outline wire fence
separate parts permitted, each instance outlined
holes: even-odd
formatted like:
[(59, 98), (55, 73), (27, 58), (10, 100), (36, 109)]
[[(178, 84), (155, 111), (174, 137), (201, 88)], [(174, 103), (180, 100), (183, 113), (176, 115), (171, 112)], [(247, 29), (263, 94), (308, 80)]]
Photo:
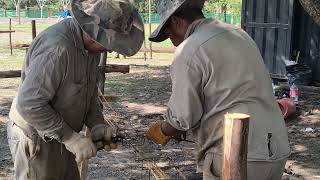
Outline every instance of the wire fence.
[[(226, 16), (222, 13), (204, 13), (206, 17), (218, 19), (224, 21), (225, 19), (227, 23), (232, 24), (240, 24), (241, 20), (240, 19), (240, 15), (236, 14), (226, 14)], [(27, 9), (21, 9), (20, 11), (20, 15), (21, 17), (32, 18), (41, 18), (41, 13), (40, 9), (29, 8)], [(53, 17), (58, 17), (60, 16), (62, 12), (57, 10), (44, 9), (42, 13), (42, 17), (44, 18)], [(8, 10), (0, 9), (0, 17), (16, 17), (17, 15), (16, 10)], [(153, 13), (152, 15), (151, 13), (151, 23), (156, 24), (160, 23), (160, 19), (157, 14)], [(147, 13), (140, 13), (140, 14), (146, 24), (149, 22), (149, 14)]]

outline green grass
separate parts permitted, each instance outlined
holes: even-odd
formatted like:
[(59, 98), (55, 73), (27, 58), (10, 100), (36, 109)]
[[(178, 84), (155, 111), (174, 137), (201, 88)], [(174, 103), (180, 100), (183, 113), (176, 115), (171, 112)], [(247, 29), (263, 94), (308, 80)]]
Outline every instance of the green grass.
[[(19, 24), (21, 25), (17, 24), (13, 23), (15, 24), (12, 24), (12, 30), (15, 30), (17, 32), (30, 33), (32, 32), (31, 23)], [(52, 25), (52, 24), (51, 24), (40, 23), (36, 24), (36, 29), (37, 33), (41, 32), (42, 31)], [(0, 26), (0, 30), (9, 30), (9, 25), (7, 24), (1, 23)]]
[(25, 54), (25, 50), (21, 50), (15, 49), (13, 51), (13, 55), (10, 54), (10, 49), (2, 48), (0, 48), (0, 70), (4, 71), (11, 70), (17, 70), (22, 68), (22, 66)]
[[(12, 26), (12, 30), (13, 30), (17, 31), (14, 33), (27, 33), (31, 35), (32, 30), (31, 27), (31, 23), (27, 23), (21, 24), (13, 23)], [(173, 46), (170, 40), (166, 40), (166, 41), (159, 43), (152, 43), (152, 47), (157, 48), (172, 48)], [(54, 24), (41, 23), (37, 23), (36, 26), (36, 28), (37, 34)], [(145, 24), (145, 33), (146, 45), (148, 49), (150, 45), (150, 41), (148, 40), (149, 34), (150, 36), (149, 29), (149, 25), (147, 24)], [(6, 23), (0, 23), (0, 30), (7, 30), (9, 29), (9, 25)], [(152, 24), (152, 29), (151, 27), (152, 32), (155, 30), (158, 25), (159, 24)], [(21, 43), (28, 43), (21, 40), (20, 39), (16, 41), (18, 42)], [(14, 37), (14, 34), (13, 35)]]
[[(163, 53), (153, 53), (153, 59), (150, 59), (150, 53), (147, 53), (147, 58), (145, 61), (143, 52), (140, 52), (135, 55), (135, 56), (123, 58), (121, 55), (119, 59), (114, 58), (116, 54), (112, 54), (108, 53), (108, 56), (107, 63), (114, 64), (126, 64), (133, 65), (133, 66), (137, 65), (138, 67), (132, 68), (131, 69), (131, 70), (138, 71), (144, 71), (146, 67), (139, 67), (139, 66), (143, 65), (147, 65), (150, 67), (158, 67), (169, 66), (171, 63), (173, 58), (173, 54)], [(0, 48), (0, 71), (15, 70), (21, 69), (24, 60), (25, 54), (25, 50), (17, 49), (13, 49), (13, 55), (10, 54), (10, 49), (8, 48)]]

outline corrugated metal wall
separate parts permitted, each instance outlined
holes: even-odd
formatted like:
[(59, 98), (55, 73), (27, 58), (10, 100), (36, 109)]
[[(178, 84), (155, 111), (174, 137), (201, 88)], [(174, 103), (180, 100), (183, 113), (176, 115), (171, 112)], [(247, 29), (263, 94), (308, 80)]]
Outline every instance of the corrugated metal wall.
[(267, 68), (272, 75), (282, 77), (286, 75), (286, 70), (285, 66), (284, 61), (290, 59), (291, 47), (292, 18), (293, 8), (293, 4), (294, 0), (243, 0), (242, 17), (242, 28), (254, 39), (258, 46), (264, 59)]

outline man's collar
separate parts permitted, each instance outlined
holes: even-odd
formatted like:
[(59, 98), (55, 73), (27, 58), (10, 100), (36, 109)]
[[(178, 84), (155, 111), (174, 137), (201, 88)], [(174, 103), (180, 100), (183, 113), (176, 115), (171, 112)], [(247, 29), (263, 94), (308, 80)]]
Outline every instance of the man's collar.
[(72, 29), (71, 27), (75, 47), (79, 48), (80, 49), (85, 51), (86, 50), (84, 46), (83, 36), (83, 32), (80, 26), (76, 21), (73, 17), (71, 23), (73, 23)]
[(200, 27), (204, 24), (208, 24), (208, 23), (212, 22), (213, 19), (209, 18), (202, 18), (200, 19), (199, 19), (191, 23), (188, 28), (184, 37), (184, 41), (186, 39), (192, 34)]

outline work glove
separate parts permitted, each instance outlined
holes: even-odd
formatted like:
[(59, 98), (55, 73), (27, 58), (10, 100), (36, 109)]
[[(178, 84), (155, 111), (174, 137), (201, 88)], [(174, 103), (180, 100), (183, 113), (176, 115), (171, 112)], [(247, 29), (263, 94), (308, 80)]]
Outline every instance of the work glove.
[(149, 128), (146, 133), (146, 137), (150, 140), (157, 144), (159, 144), (164, 145), (168, 143), (171, 138), (170, 136), (166, 136), (163, 132), (161, 128), (161, 121), (154, 123), (149, 126)]
[(95, 125), (91, 130), (91, 137), (97, 148), (98, 149), (104, 149), (107, 151), (111, 151), (109, 150), (114, 149), (116, 148), (116, 144), (112, 142), (112, 138), (113, 132), (112, 128), (104, 124), (97, 124), (99, 125)]
[(83, 161), (92, 157), (96, 155), (97, 151), (96, 147), (90, 139), (79, 134), (74, 132), (70, 138), (62, 142), (65, 146), (67, 150), (68, 150), (76, 156), (76, 161), (79, 162)]

